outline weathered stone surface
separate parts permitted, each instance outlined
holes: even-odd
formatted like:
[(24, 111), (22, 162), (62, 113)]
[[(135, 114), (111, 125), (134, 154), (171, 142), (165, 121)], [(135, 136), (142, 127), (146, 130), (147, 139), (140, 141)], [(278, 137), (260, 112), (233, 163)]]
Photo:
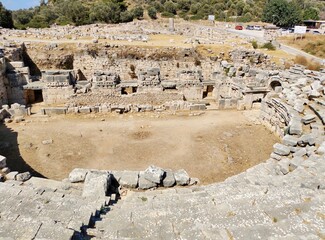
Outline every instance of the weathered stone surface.
[(174, 171), (174, 175), (176, 182), (177, 185), (182, 185), (180, 186), (188, 185), (190, 181), (190, 178), (187, 172), (183, 169), (179, 170), (175, 172)]
[(6, 157), (0, 155), (0, 169), (7, 167), (6, 166)]
[(122, 187), (131, 188), (137, 188), (138, 184), (139, 176), (139, 172), (137, 171), (112, 171), (113, 176), (115, 177), (118, 182)]
[(11, 180), (15, 180), (18, 173), (17, 171), (13, 171), (11, 172), (6, 175), (6, 179)]
[(143, 173), (143, 177), (149, 181), (154, 182), (152, 183), (160, 184), (162, 180), (165, 173), (165, 171), (158, 167), (154, 166), (149, 166)]
[(86, 176), (83, 189), (82, 196), (84, 197), (97, 199), (95, 198), (101, 198), (106, 196), (110, 183), (110, 175), (108, 172), (102, 171), (90, 171)]
[(157, 187), (157, 183), (151, 181), (146, 179), (145, 177), (146, 173), (141, 171), (139, 174), (139, 178), (138, 187), (140, 190), (146, 190), (152, 188)]
[(82, 182), (85, 180), (86, 176), (89, 171), (90, 170), (86, 169), (76, 168), (77, 169), (73, 169), (70, 173), (68, 178), (71, 183)]
[(24, 182), (30, 179), (31, 178), (31, 174), (28, 172), (23, 172), (25, 173), (20, 173), (16, 175), (15, 179), (18, 181), (20, 181)]
[(274, 154), (275, 153), (282, 156), (286, 156), (290, 154), (290, 148), (282, 144), (278, 143), (277, 143), (273, 145), (274, 150)]
[(307, 151), (306, 152), (306, 148), (302, 148), (300, 149), (294, 153), (293, 154), (294, 157), (301, 157), (305, 155), (306, 155)]
[(302, 116), (302, 123), (307, 124), (311, 123), (316, 121), (316, 116), (311, 114), (307, 115), (306, 114), (303, 118)]
[(163, 180), (163, 186), (166, 187), (171, 187), (175, 185), (176, 181), (174, 175), (174, 174), (171, 169), (165, 169), (165, 178)]
[(282, 139), (283, 144), (289, 146), (296, 146), (298, 142), (299, 139), (297, 137), (289, 135), (285, 135)]

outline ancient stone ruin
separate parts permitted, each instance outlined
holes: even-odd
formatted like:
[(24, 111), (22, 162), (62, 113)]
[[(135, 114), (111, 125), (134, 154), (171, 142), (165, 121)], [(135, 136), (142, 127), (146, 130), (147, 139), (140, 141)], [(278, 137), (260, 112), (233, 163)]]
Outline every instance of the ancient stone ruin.
[[(161, 50), (147, 48), (113, 45), (107, 45), (102, 49), (94, 49), (90, 46), (80, 46), (81, 51), (72, 51), (62, 57), (54, 51), (59, 46), (51, 44), (53, 54), (45, 58), (51, 58), (56, 69), (42, 68), (40, 64), (44, 58), (30, 55), (33, 45), (6, 42), (0, 52), (0, 120), (6, 123), (13, 121), (18, 123), (29, 117), (32, 104), (42, 102), (42, 106), (38, 114), (42, 116), (94, 114), (186, 110), (195, 111), (232, 109), (243, 110), (258, 108), (260, 112), (259, 121), (282, 139), (275, 144), (269, 158), (244, 172), (227, 179), (223, 182), (199, 186), (199, 179), (188, 175), (185, 169), (165, 169), (155, 166), (150, 166), (142, 171), (117, 171), (113, 169), (102, 170), (77, 168), (73, 170), (65, 180), (59, 181), (32, 176), (30, 172), (11, 171), (7, 166), (6, 156), (0, 156), (0, 239), (118, 239), (325, 239), (325, 139), (324, 135), (325, 113), (325, 70), (312, 71), (298, 65), (285, 70), (272, 64), (268, 56), (250, 49), (235, 49), (229, 52), (228, 57), (223, 53), (217, 56), (201, 57), (192, 49), (167, 47)], [(93, 28), (88, 26), (85, 32), (73, 27), (68, 27), (77, 40), (84, 34), (98, 39), (123, 38), (112, 35), (114, 28), (100, 32), (100, 26)], [(196, 27), (194, 37), (213, 41), (213, 31), (207, 27)], [(131, 29), (130, 41), (151, 41), (145, 34), (139, 35), (139, 25)], [(45, 30), (44, 36), (61, 38), (67, 30)], [(174, 21), (170, 26), (175, 33), (190, 34), (190, 28), (174, 29)], [(15, 35), (44, 34), (32, 29), (25, 32), (11, 31)], [(50, 139), (42, 144), (52, 144)]]

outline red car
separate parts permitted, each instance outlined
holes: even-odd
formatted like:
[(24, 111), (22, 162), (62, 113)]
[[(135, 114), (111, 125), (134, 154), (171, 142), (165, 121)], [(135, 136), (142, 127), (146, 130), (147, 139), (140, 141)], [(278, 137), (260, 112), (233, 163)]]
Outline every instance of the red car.
[(243, 30), (243, 26), (239, 25), (238, 25), (234, 28), (237, 30)]

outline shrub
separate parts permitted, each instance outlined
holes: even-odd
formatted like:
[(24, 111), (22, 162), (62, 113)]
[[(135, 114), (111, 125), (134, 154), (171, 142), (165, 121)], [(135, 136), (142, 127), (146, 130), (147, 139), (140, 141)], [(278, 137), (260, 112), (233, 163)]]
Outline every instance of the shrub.
[(163, 17), (169, 18), (173, 18), (174, 16), (174, 14), (168, 12), (164, 12), (160, 15)]
[(157, 10), (153, 7), (149, 7), (148, 10), (148, 14), (151, 19), (157, 19)]
[(252, 43), (252, 47), (255, 49), (259, 48), (258, 47), (257, 41), (255, 40), (254, 40), (250, 43)]
[(320, 63), (314, 61), (308, 60), (306, 57), (299, 55), (295, 57), (294, 62), (296, 64), (302, 65), (306, 67), (310, 70), (314, 70), (319, 71), (322, 67)]
[(265, 48), (272, 51), (276, 50), (275, 46), (270, 42), (263, 44), (261, 48)]
[(302, 66), (307, 66), (308, 60), (307, 61), (306, 57), (299, 55), (295, 57), (294, 62), (295, 64), (304, 65)]

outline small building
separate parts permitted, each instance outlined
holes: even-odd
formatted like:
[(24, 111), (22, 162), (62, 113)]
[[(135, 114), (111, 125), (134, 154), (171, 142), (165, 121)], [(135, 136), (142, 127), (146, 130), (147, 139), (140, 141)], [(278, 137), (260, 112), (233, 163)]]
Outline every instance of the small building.
[(303, 22), (306, 27), (307, 25), (307, 28), (312, 29), (321, 29), (325, 30), (325, 20), (304, 20)]

